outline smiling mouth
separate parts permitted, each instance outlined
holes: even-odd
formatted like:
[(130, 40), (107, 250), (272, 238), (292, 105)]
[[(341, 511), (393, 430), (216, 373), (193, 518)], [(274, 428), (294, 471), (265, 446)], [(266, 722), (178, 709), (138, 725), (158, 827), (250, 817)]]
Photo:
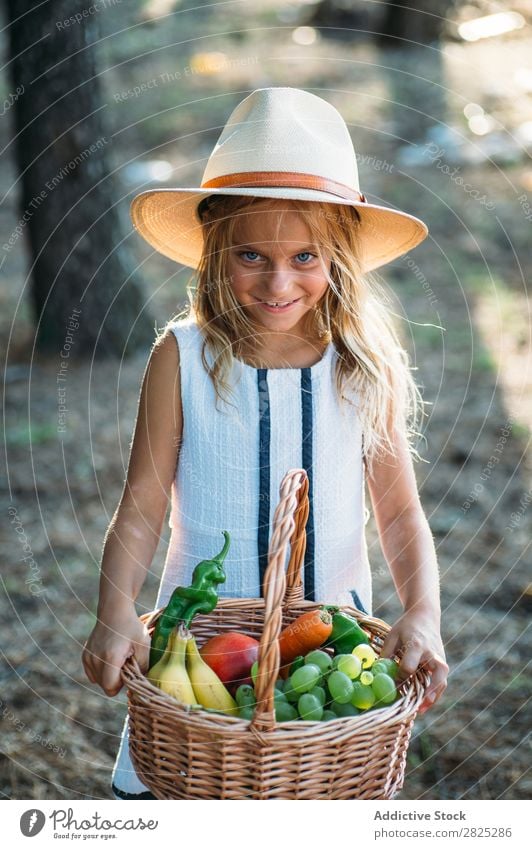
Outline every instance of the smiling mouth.
[(278, 302), (268, 301), (257, 299), (256, 300), (260, 303), (270, 306), (275, 307), (282, 307), (290, 305), (300, 300), (300, 298), (291, 301), (285, 302)]

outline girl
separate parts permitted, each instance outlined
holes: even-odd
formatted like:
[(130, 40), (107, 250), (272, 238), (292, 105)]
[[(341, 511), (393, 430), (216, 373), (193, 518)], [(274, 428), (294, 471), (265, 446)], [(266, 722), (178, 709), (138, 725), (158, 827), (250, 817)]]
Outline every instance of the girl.
[[(149, 640), (134, 603), (156, 550), (170, 495), (172, 532), (155, 607), (165, 606), (175, 585), (189, 583), (195, 564), (219, 551), (222, 528), (231, 531), (231, 545), (225, 564), (227, 579), (220, 595), (260, 597), (270, 533), (281, 480), (288, 469), (304, 467), (308, 473), (310, 505), (304, 572), (305, 596), (328, 603), (351, 604), (372, 614), (371, 575), (364, 532), (367, 519), (364, 486), (367, 481), (380, 539), (404, 611), (385, 640), (383, 655), (401, 654), (401, 674), (408, 677), (422, 663), (432, 675), (421, 713), (444, 692), (448, 669), (441, 640), (438, 567), (432, 536), (419, 499), (412, 462), (421, 399), (385, 305), (384, 293), (370, 272), (415, 247), (429, 232), (423, 222), (406, 213), (370, 204), (359, 190), (356, 156), (345, 122), (333, 106), (313, 94), (293, 88), (275, 87), (255, 90), (234, 109), (209, 159), (200, 188), (145, 191), (133, 200), (132, 215), (136, 228), (158, 251), (197, 270), (197, 286), (188, 314), (171, 321), (155, 343), (144, 376), (126, 483), (121, 501), (108, 530), (103, 553), (97, 623), (84, 648), (83, 661), (88, 678), (112, 697), (121, 689), (120, 668), (133, 652), (144, 671), (147, 667)], [(127, 718), (112, 781), (116, 798), (154, 798), (136, 774), (128, 755)]]

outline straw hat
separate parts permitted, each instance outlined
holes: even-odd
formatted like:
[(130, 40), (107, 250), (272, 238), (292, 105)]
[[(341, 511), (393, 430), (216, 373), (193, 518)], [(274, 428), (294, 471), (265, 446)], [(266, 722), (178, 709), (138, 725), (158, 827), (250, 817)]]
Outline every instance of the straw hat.
[(428, 235), (428, 228), (421, 220), (407, 213), (370, 203), (360, 190), (356, 154), (344, 119), (330, 103), (307, 91), (289, 87), (268, 87), (255, 90), (237, 105), (231, 114), (208, 160), (200, 187), (189, 188), (166, 188), (144, 191), (134, 198), (131, 205), (131, 217), (135, 227), (147, 242), (167, 257), (192, 268), (198, 268), (203, 246), (203, 233), (197, 210), (198, 204), (209, 195), (248, 195), (257, 197), (319, 201), (355, 206), (361, 218), (360, 233), (364, 271), (369, 271), (390, 262), (418, 245)]

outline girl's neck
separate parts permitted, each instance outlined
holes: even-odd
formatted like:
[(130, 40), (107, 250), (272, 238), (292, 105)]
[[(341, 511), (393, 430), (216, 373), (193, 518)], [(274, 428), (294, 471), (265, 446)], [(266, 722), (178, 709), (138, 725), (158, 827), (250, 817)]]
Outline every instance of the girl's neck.
[(292, 339), (290, 345), (282, 346), (278, 344), (270, 347), (255, 345), (251, 348), (241, 344), (236, 356), (248, 364), (256, 368), (308, 368), (320, 361), (329, 342), (328, 337), (315, 341), (311, 341), (302, 339), (295, 344)]

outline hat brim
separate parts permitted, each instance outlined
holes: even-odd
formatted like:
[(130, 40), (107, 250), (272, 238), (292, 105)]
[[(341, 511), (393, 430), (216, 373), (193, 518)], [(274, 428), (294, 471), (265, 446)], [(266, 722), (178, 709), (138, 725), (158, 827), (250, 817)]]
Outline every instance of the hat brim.
[(428, 236), (428, 227), (423, 221), (405, 212), (365, 202), (343, 200), (336, 195), (316, 190), (297, 188), (238, 188), (206, 189), (196, 188), (147, 190), (134, 197), (129, 211), (135, 228), (150, 245), (167, 257), (183, 265), (197, 269), (201, 258), (203, 247), (203, 235), (202, 226), (197, 216), (197, 207), (202, 199), (214, 194), (302, 200), (333, 203), (337, 205), (355, 206), (361, 217), (359, 233), (362, 245), (362, 263), (364, 271), (371, 271), (390, 262), (414, 248)]

